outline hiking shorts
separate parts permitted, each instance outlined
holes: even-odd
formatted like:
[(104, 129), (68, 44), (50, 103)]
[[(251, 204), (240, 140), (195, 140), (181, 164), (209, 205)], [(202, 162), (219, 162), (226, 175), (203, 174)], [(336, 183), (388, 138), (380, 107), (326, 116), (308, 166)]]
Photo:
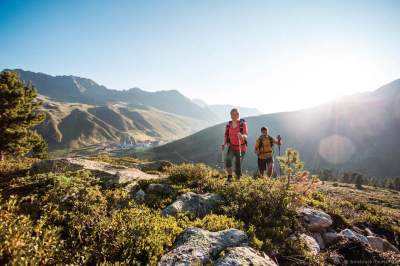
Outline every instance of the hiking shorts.
[(267, 170), (267, 166), (272, 165), (273, 165), (273, 159), (272, 157), (270, 158), (262, 159), (258, 158), (258, 167), (259, 171), (263, 171)]
[(229, 147), (226, 155), (225, 158), (225, 167), (228, 168), (232, 168), (233, 162), (234, 159), (235, 163), (235, 173), (237, 176), (241, 176), (242, 175), (241, 168), (241, 163), (243, 159), (245, 152), (242, 152), (242, 157), (240, 157), (240, 152), (232, 149), (230, 148)]

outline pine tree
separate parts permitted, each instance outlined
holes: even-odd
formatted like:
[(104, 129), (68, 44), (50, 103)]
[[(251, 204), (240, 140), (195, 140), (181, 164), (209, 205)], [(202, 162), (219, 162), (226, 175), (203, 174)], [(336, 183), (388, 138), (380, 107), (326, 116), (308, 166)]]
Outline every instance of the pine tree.
[(0, 160), (4, 160), (5, 155), (22, 156), (26, 155), (42, 157), (47, 153), (47, 145), (42, 138), (33, 128), (44, 121), (45, 117), (44, 113), (37, 111), (41, 104), (37, 99), (37, 92), (32, 84), (25, 84), (19, 77), (17, 73), (10, 71), (2, 71), (0, 74)]

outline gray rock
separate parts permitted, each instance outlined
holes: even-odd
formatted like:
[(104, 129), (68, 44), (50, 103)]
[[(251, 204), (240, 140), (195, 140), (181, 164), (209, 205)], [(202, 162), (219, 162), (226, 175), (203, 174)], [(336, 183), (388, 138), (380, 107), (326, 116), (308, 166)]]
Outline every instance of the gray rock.
[(326, 248), (326, 246), (323, 238), (320, 233), (313, 233), (311, 236), (316, 240), (320, 248), (321, 250), (322, 248), (322, 250)]
[(215, 209), (223, 203), (223, 199), (220, 195), (213, 193), (199, 194), (191, 192), (188, 192), (177, 197), (176, 201), (171, 204), (162, 210), (162, 215), (167, 216), (174, 216), (180, 213), (188, 212), (195, 217), (203, 217), (208, 214), (212, 213)]
[(372, 248), (378, 251), (382, 252), (386, 252), (391, 251), (397, 253), (399, 253), (399, 250), (387, 240), (379, 237), (373, 236), (367, 236), (368, 242)]
[(172, 191), (173, 191), (171, 186), (167, 184), (149, 184), (146, 190), (147, 193), (154, 193), (163, 194), (167, 195), (172, 193)]
[(365, 228), (365, 233), (366, 231), (367, 236), (374, 236), (374, 234), (369, 228)]
[(327, 261), (333, 264), (334, 265), (345, 265), (345, 260), (343, 256), (339, 254), (335, 253), (330, 253), (327, 258)]
[(312, 208), (305, 207), (298, 210), (298, 213), (302, 222), (307, 229), (314, 232), (321, 232), (323, 231), (332, 225), (332, 220), (330, 216), (324, 212), (319, 210), (312, 209)]
[(217, 266), (239, 266), (243, 265), (262, 266), (278, 266), (275, 262), (265, 254), (261, 254), (252, 248), (250, 247), (234, 247), (232, 248), (228, 248), (224, 255), (217, 260), (214, 265)]
[(363, 235), (356, 232), (350, 229), (344, 229), (337, 235), (340, 237), (347, 239), (352, 240), (363, 243), (363, 244), (368, 245), (369, 243), (368, 238)]
[(299, 237), (299, 239), (303, 241), (310, 252), (315, 255), (319, 253), (320, 252), (320, 248), (316, 240), (312, 237), (305, 234), (301, 234)]
[(322, 237), (324, 241), (324, 244), (327, 246), (329, 246), (336, 243), (339, 239), (339, 237), (337, 233), (335, 232), (326, 232), (322, 234)]
[(162, 257), (158, 264), (159, 266), (172, 265), (192, 265), (196, 264), (200, 265), (213, 262), (221, 251), (229, 247), (233, 247), (248, 244), (248, 237), (244, 232), (236, 229), (229, 229), (217, 232), (211, 232), (198, 228), (188, 228), (179, 236), (175, 242), (174, 248), (164, 255)]
[(141, 203), (143, 203), (145, 200), (146, 193), (141, 189), (139, 190), (135, 193), (134, 198), (135, 198), (136, 202)]

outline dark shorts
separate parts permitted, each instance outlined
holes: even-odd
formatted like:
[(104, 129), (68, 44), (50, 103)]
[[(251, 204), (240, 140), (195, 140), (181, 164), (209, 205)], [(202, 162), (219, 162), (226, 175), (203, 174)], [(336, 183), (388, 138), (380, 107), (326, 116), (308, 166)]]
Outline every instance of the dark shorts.
[(258, 168), (260, 171), (264, 171), (266, 170), (268, 165), (273, 165), (273, 158), (262, 159), (258, 158)]

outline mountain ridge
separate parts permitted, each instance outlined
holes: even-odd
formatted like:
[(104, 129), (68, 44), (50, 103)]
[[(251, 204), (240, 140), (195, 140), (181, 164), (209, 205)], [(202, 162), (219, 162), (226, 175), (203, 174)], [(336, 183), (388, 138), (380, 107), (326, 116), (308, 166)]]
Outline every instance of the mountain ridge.
[(43, 73), (38, 73), (30, 71), (26, 71), (21, 69), (15, 69), (14, 71), (18, 72), (22, 80), (32, 83), (37, 89), (40, 94), (47, 96), (57, 101), (68, 102), (75, 102), (89, 104), (103, 104), (121, 102), (126, 102), (127, 104), (136, 105), (141, 104), (155, 107), (160, 110), (175, 114), (203, 120), (213, 124), (217, 119), (213, 112), (206, 108), (202, 108), (191, 101), (177, 90), (164, 90), (153, 92), (145, 91), (139, 88), (132, 88), (125, 90), (116, 90), (110, 89), (105, 86), (101, 85), (90, 79), (71, 75), (66, 75), (54, 76)]
[[(400, 168), (395, 159), (400, 157), (400, 151), (394, 149), (400, 142), (400, 81), (395, 80), (374, 91), (340, 99), (315, 107), (297, 111), (283, 112), (250, 117), (245, 118), (249, 125), (249, 148), (244, 161), (244, 168), (254, 172), (256, 168), (256, 159), (253, 149), (254, 143), (259, 134), (260, 126), (269, 126), (271, 135), (281, 134), (284, 141), (283, 149), (287, 147), (298, 149), (309, 169), (321, 169), (326, 168), (338, 171), (357, 171), (372, 176), (395, 177), (400, 175)], [(221, 166), (221, 154), (219, 148), (223, 140), (224, 122), (184, 138), (139, 154), (154, 159), (170, 159), (174, 162), (202, 162), (215, 166)], [(193, 146), (197, 152), (192, 152)]]

